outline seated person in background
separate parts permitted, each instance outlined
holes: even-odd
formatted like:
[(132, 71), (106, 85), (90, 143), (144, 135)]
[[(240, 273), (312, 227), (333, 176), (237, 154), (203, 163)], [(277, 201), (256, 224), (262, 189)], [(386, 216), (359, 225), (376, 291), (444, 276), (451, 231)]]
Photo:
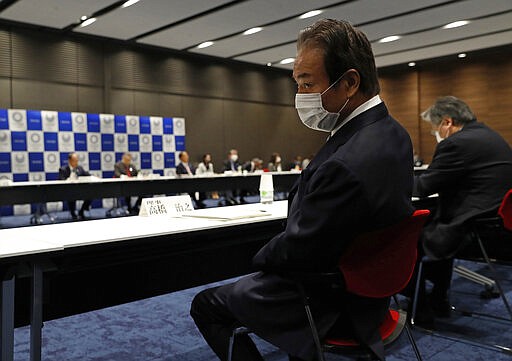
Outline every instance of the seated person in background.
[(202, 160), (198, 165), (197, 169), (196, 170), (196, 175), (213, 175), (214, 173), (214, 166), (212, 161), (212, 157), (210, 153), (207, 153), (203, 155)]
[(260, 158), (256, 157), (253, 157), (250, 162), (246, 162), (243, 167), (243, 170), (247, 171), (249, 173), (253, 173), (256, 171), (263, 171), (263, 162)]
[[(122, 156), (121, 160), (115, 164), (114, 169), (114, 178), (120, 178), (123, 176), (131, 177), (135, 177), (138, 175), (138, 171), (135, 165), (131, 163), (132, 158), (130, 153), (126, 152)], [(125, 202), (127, 206), (127, 209), (130, 214), (138, 214), (140, 205), (142, 200), (142, 196), (138, 196), (138, 197), (134, 205), (132, 207), (131, 200), (131, 196), (125, 197)]]
[[(430, 122), (438, 143), (432, 160), (425, 172), (415, 177), (414, 196), (423, 197), (438, 193), (439, 197), (437, 206), (422, 232), (418, 260), (424, 253), (435, 262), (426, 262), (424, 276), (433, 283), (432, 292), (426, 297), (425, 279), (421, 280), (420, 297), (418, 301), (418, 323), (431, 324), (435, 317), (449, 317), (450, 309), (448, 293), (451, 280), (453, 260), (459, 250), (464, 249), (467, 233), (466, 222), (481, 215), (495, 215), (505, 194), (512, 186), (512, 150), (505, 140), (497, 133), (484, 124), (477, 121), (475, 116), (467, 104), (458, 98), (451, 96), (441, 97), (429, 108), (420, 115), (424, 120)], [(416, 281), (414, 276), (407, 289), (413, 290)]]
[[(73, 152), (68, 154), (68, 164), (64, 166), (59, 169), (59, 180), (65, 180), (69, 178), (76, 179), (81, 176), (90, 176), (90, 173), (83, 168), (83, 167), (79, 165), (79, 159), (77, 154)], [(69, 211), (70, 211), (72, 219), (76, 220), (77, 218), (86, 219), (84, 212), (89, 209), (92, 200), (84, 200), (81, 208), (78, 213), (78, 217), (76, 213), (76, 200), (72, 200), (67, 202)]]
[(236, 172), (239, 170), (240, 164), (238, 153), (237, 149), (232, 149), (228, 152), (228, 156), (227, 158), (224, 162), (223, 172), (232, 171), (232, 172)]
[(270, 160), (268, 164), (268, 170), (271, 172), (278, 172), (282, 171), (282, 165), (281, 163), (282, 161), (279, 153), (275, 152), (271, 155), (271, 156)]
[(176, 174), (183, 175), (188, 175), (192, 176), (195, 175), (196, 171), (195, 167), (191, 164), (189, 162), (189, 157), (188, 152), (184, 151), (183, 151), (179, 153), (179, 156), (180, 162), (176, 167)]
[[(196, 172), (196, 168), (191, 164), (189, 162), (189, 157), (188, 152), (182, 150), (179, 154), (180, 163), (176, 167), (176, 175), (183, 175), (194, 176)], [(187, 193), (190, 195), (192, 201), (196, 204), (197, 208), (204, 208), (205, 206), (203, 200), (197, 200), (194, 192)]]
[[(210, 153), (205, 153), (202, 158), (202, 161), (198, 165), (196, 171), (196, 175), (203, 176), (209, 176), (215, 174), (214, 170), (214, 166), (212, 161), (212, 157)], [(199, 200), (202, 201), (209, 197), (216, 199), (220, 198), (219, 197), (217, 191), (211, 192), (203, 192), (199, 192)]]
[(303, 160), (302, 156), (299, 155), (298, 154), (290, 164), (288, 168), (288, 170), (299, 171), (302, 169), (302, 164)]
[[(226, 160), (224, 160), (223, 167), (223, 172), (237, 172), (242, 171), (242, 166), (240, 162), (238, 154), (238, 150), (233, 148), (228, 152), (228, 156)], [(228, 190), (224, 191), (225, 205), (232, 205), (239, 204), (244, 202), (243, 197), (238, 189)], [(237, 196), (240, 196), (240, 202), (237, 198)]]

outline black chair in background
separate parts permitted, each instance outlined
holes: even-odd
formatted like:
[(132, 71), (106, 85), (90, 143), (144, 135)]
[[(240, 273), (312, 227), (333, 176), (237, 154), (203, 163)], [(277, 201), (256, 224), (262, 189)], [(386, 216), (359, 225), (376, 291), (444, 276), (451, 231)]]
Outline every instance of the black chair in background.
[[(501, 321), (512, 322), (512, 310), (502, 286), (499, 275), (494, 266), (498, 264), (512, 266), (512, 190), (509, 190), (504, 197), (498, 211), (497, 215), (493, 217), (477, 217), (468, 224), (469, 232), (468, 236), (469, 244), (455, 257), (455, 261), (462, 260), (487, 264), (492, 279), (458, 265), (458, 274), (467, 279), (487, 287), (480, 297), (492, 297), (488, 294), (496, 291), (497, 297), (501, 297), (507, 313), (503, 316), (480, 313), (473, 310), (459, 309), (456, 305), (451, 305), (452, 309), (466, 316), (476, 315)], [(424, 264), (430, 261), (428, 257), (424, 257), (419, 264), (417, 282), (413, 302), (411, 318), (411, 324), (415, 326), (415, 321), (421, 278), (424, 271)], [(512, 353), (508, 347), (494, 344), (490, 345), (481, 343), (477, 340), (462, 336), (445, 335), (446, 337), (455, 341), (467, 341), (475, 345), (496, 349), (498, 351), (507, 351)], [(444, 336), (440, 333), (429, 330), (430, 334)]]

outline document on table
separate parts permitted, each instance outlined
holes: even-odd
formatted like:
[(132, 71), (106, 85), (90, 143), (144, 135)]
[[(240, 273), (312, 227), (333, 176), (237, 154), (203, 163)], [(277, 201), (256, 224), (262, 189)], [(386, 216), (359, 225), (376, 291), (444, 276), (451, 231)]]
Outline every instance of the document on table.
[(192, 217), (213, 219), (220, 220), (234, 220), (239, 219), (259, 217), (266, 216), (270, 216), (271, 214), (269, 211), (257, 209), (228, 209), (231, 207), (219, 207), (214, 209), (202, 209), (186, 212), (181, 213), (181, 216), (186, 217)]

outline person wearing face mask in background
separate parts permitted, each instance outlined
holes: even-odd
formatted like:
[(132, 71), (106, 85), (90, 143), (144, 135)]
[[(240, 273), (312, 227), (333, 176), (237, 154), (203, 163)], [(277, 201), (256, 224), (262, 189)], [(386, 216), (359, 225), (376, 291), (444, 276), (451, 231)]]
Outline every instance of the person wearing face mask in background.
[[(329, 133), (329, 139), (318, 151), (289, 193), (286, 227), (259, 250), (253, 259), (254, 273), (239, 279), (233, 283), (204, 290), (194, 297), (191, 308), (191, 314), (199, 330), (220, 359), (225, 361), (233, 325), (241, 324), (248, 327), (257, 335), (288, 353), (290, 360), (316, 360), (316, 352), (301, 297), (295, 283), (282, 274), (288, 270), (307, 271), (337, 271), (340, 258), (358, 235), (393, 225), (412, 215), (413, 160), (412, 143), (407, 131), (391, 116), (379, 95), (380, 89), (371, 45), (364, 33), (345, 21), (322, 19), (299, 33), (293, 76), (298, 86), (296, 106), (300, 119), (307, 127)], [(342, 287), (335, 289), (326, 284), (318, 284), (311, 295), (310, 303), (321, 340), (328, 335), (351, 334), (363, 344), (368, 346), (380, 360), (384, 360), (384, 350), (378, 329), (388, 310), (390, 298), (366, 298), (351, 294)], [(235, 348), (233, 360), (263, 360), (249, 336), (239, 336)]]
[[(416, 176), (413, 196), (424, 197), (438, 193), (437, 207), (422, 231), (419, 250), (420, 257), (425, 254), (435, 262), (426, 262), (424, 276), (434, 284), (431, 294), (426, 295), (425, 279), (421, 279), (421, 284), (416, 321), (432, 328), (435, 317), (448, 317), (451, 309), (448, 297), (454, 256), (464, 248), (467, 234), (466, 222), (478, 216), (486, 215), (495, 216), (505, 193), (512, 188), (512, 150), (506, 141), (497, 133), (484, 124), (478, 121), (469, 106), (463, 101), (453, 96), (444, 96), (437, 99), (434, 104), (421, 114), (422, 119), (431, 123), (432, 131), (438, 141), (432, 161), (424, 172)], [(409, 295), (417, 282), (414, 276), (407, 289)]]
[[(238, 154), (238, 150), (233, 148), (234, 149), (230, 149), (227, 155), (227, 159), (224, 160), (223, 167), (223, 173), (231, 173), (242, 172), (242, 166)], [(233, 190), (228, 190), (224, 192), (224, 200), (219, 201), (219, 205), (234, 205), (238, 204), (245, 203), (244, 197), (239, 189), (235, 189)]]

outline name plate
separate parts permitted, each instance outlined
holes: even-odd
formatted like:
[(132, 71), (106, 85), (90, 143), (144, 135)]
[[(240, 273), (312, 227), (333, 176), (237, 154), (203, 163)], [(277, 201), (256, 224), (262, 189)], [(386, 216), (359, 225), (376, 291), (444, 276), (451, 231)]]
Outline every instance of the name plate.
[(158, 197), (150, 198), (143, 198), (139, 212), (139, 216), (149, 217), (154, 216), (163, 216), (180, 217), (182, 213), (194, 210), (192, 201), (189, 195), (181, 195), (177, 196)]

